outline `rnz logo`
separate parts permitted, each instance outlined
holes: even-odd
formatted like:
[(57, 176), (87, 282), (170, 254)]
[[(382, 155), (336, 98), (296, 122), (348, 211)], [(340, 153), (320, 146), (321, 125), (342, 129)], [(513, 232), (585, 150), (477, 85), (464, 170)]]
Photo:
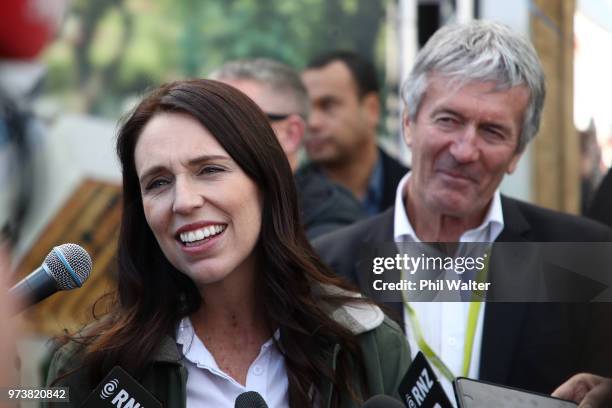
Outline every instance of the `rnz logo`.
[[(145, 408), (141, 404), (135, 401), (129, 394), (125, 389), (121, 389), (115, 396), (111, 401), (112, 405), (118, 408)], [(114, 379), (105, 384), (100, 394), (101, 399), (106, 399), (110, 397), (114, 394), (118, 387), (119, 383), (117, 379)]]
[(100, 394), (101, 399), (106, 399), (112, 396), (115, 392), (117, 388), (119, 383), (117, 379), (116, 378), (111, 380), (106, 384), (105, 384)]
[[(429, 392), (435, 383), (430, 379), (428, 374), (427, 369), (423, 369), (415, 385), (411, 388), (410, 393), (405, 395), (406, 400), (409, 408), (414, 408), (421, 407), (425, 401)], [(437, 403), (434, 407), (439, 406)]]

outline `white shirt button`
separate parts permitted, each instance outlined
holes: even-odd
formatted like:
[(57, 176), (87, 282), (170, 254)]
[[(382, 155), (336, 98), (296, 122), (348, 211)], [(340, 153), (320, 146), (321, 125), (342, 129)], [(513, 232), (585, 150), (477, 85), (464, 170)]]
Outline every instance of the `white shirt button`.
[(259, 376), (263, 374), (263, 368), (259, 365), (255, 365), (253, 368), (253, 374)]
[(452, 336), (448, 338), (448, 342), (449, 346), (454, 347), (458, 346), (457, 345), (457, 339), (454, 337)]

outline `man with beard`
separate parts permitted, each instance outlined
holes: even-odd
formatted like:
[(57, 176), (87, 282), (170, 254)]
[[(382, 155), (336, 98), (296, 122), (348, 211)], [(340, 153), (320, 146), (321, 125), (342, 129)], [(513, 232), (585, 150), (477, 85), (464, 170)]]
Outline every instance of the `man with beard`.
[(377, 129), (380, 118), (380, 105), (379, 86), (374, 67), (369, 61), (357, 54), (346, 51), (333, 51), (313, 58), (301, 75), (308, 92), (311, 103), (311, 111), (308, 122), (309, 131), (305, 145), (310, 163), (301, 169), (298, 173), (315, 173), (320, 174), (349, 189), (360, 202), (368, 215), (374, 215), (393, 205), (397, 183), (408, 169), (388, 154), (377, 145)]

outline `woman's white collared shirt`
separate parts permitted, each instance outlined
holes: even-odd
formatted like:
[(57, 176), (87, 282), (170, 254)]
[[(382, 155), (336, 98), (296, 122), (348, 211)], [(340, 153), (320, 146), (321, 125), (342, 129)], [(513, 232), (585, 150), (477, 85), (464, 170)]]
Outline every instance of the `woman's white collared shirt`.
[[(287, 373), (284, 358), (275, 346), (272, 339), (263, 344), (257, 357), (248, 370), (245, 387), (220, 369), (212, 355), (195, 333), (189, 318), (185, 317), (180, 323), (177, 329), (176, 339), (183, 356), (183, 363), (188, 372), (187, 386), (187, 408), (210, 408), (234, 407), (236, 398), (242, 393), (248, 391), (256, 391), (263, 397), (269, 407), (289, 407)], [(278, 330), (274, 336), (278, 338)]]

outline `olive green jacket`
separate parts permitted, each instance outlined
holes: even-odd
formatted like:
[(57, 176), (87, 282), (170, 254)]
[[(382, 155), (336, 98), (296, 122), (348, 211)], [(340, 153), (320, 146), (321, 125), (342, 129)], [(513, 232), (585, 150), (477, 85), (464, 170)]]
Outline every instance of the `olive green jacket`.
[[(346, 306), (329, 312), (333, 318), (357, 335), (364, 359), (367, 385), (371, 395), (384, 394), (399, 398), (398, 387), (410, 364), (410, 352), (405, 336), (395, 322), (386, 317), (377, 306), (359, 304), (359, 306)], [(157, 353), (153, 358), (152, 368), (138, 381), (155, 396), (166, 407), (186, 408), (186, 392), (187, 370), (181, 363), (182, 356), (174, 339), (166, 336), (162, 341)], [(70, 403), (48, 403), (42, 406), (64, 408), (81, 406), (94, 388), (88, 382), (88, 368), (83, 367), (53, 385), (69, 387)], [(83, 347), (72, 342), (57, 350), (53, 358), (48, 377), (48, 384), (52, 383), (56, 378), (80, 366), (79, 352)], [(322, 387), (321, 408), (331, 407), (332, 396), (332, 383)], [(321, 350), (329, 359), (329, 366), (334, 368), (341, 347), (337, 344), (328, 350)], [(340, 395), (340, 404), (341, 408), (351, 408), (361, 406), (353, 402), (348, 395)], [(358, 385), (358, 377), (356, 372), (352, 383)]]

